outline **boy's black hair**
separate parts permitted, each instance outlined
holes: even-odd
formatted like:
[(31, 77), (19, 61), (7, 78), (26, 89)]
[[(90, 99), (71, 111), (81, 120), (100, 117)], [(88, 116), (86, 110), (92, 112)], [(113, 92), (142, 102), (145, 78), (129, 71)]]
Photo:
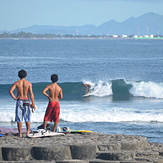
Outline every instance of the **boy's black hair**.
[(18, 73), (18, 77), (21, 79), (26, 77), (27, 76), (27, 72), (24, 70), (20, 70)]
[(51, 74), (51, 81), (54, 83), (58, 81), (58, 75), (57, 74), (53, 74), (52, 76)]

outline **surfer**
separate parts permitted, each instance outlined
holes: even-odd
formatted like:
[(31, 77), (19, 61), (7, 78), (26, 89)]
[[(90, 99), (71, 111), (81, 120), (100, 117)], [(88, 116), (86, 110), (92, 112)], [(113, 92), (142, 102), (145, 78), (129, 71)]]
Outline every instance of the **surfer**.
[(89, 84), (83, 84), (85, 83), (81, 84), (85, 87), (86, 87), (86, 91), (85, 89), (86, 93), (86, 94), (90, 92), (90, 89), (91, 85)]
[[(48, 123), (48, 121), (52, 122), (53, 120), (54, 124), (54, 128), (53, 131), (55, 132), (57, 128), (59, 121), (60, 110), (60, 106), (59, 99), (63, 98), (62, 89), (57, 83), (58, 79), (58, 75), (54, 74), (50, 76), (52, 77), (51, 78), (52, 84), (51, 84), (47, 86), (46, 87), (42, 92), (47, 98), (48, 96), (49, 102), (49, 103), (46, 110), (44, 118), (44, 121), (43, 126), (45, 130), (46, 128), (46, 127)], [(46, 92), (48, 91), (49, 93), (47, 94)]]
[[(15, 117), (15, 121), (17, 122), (18, 131), (19, 133), (19, 137), (22, 137), (22, 125), (23, 117), (26, 124), (26, 128), (27, 132), (26, 135), (28, 136), (30, 133), (30, 125), (31, 111), (30, 107), (35, 108), (34, 94), (32, 88), (32, 84), (24, 78), (27, 76), (27, 72), (24, 70), (20, 70), (18, 73), (18, 78), (19, 76), (20, 80), (16, 81), (11, 87), (9, 91), (10, 96), (15, 100), (17, 100), (16, 105)], [(17, 96), (14, 95), (14, 90), (16, 89), (17, 91)], [(32, 103), (30, 106), (30, 104), (29, 97), (30, 97)], [(28, 97), (28, 94), (31, 95)]]

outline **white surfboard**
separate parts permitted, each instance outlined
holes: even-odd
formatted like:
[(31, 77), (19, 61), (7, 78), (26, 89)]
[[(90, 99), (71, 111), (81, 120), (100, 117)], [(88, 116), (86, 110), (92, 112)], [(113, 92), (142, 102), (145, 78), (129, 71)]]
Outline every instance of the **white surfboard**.
[(92, 92), (88, 92), (87, 94), (83, 95), (83, 97), (87, 97), (92, 95)]
[(44, 137), (57, 136), (63, 136), (66, 134), (63, 133), (53, 132), (49, 130), (48, 130), (45, 132), (44, 130), (40, 131), (42, 130), (38, 131), (35, 131), (27, 136), (30, 138), (35, 138)]

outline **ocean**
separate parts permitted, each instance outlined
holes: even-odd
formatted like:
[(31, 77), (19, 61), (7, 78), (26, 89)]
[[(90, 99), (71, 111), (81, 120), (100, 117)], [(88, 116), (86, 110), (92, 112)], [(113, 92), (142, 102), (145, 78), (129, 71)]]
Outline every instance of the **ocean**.
[[(59, 126), (63, 127), (67, 126), (74, 130), (80, 129), (109, 134), (141, 135), (147, 137), (149, 142), (163, 143), (163, 54), (163, 40), (148, 40), (120, 39), (1, 39), (0, 42), (0, 118), (0, 127), (16, 128), (15, 117), (15, 102), (8, 93), (9, 89), (13, 83), (19, 79), (17, 75), (19, 70), (24, 69), (28, 74), (26, 79), (32, 83), (35, 96), (35, 101), (38, 108), (32, 115), (31, 129), (35, 130), (42, 123), (48, 100), (42, 93), (45, 86), (51, 83), (50, 76), (55, 73), (59, 76), (58, 84), (62, 87), (64, 98), (60, 100), (61, 112)], [(81, 83), (86, 83), (91, 85), (92, 96), (87, 97), (83, 97), (85, 90)], [(22, 128), (25, 128), (24, 123)]]

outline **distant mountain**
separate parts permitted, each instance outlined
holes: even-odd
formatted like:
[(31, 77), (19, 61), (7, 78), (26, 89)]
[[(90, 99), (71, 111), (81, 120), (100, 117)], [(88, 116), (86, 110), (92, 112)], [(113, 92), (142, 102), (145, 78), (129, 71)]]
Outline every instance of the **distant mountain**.
[(104, 33), (102, 34), (107, 34), (111, 35), (116, 34), (120, 35), (124, 34), (128, 35), (137, 34), (143, 35), (150, 34), (158, 34), (158, 32), (162, 34), (163, 34), (163, 16), (161, 15), (150, 12), (150, 13), (145, 14), (142, 16), (135, 18), (136, 17), (131, 17), (128, 19), (122, 22), (117, 22), (113, 20), (106, 22), (99, 26), (97, 28), (99, 32), (101, 31)]
[(87, 33), (85, 32), (89, 30), (97, 27), (93, 25), (77, 26), (68, 26), (70, 27), (62, 26), (57, 26), (41, 25), (35, 25), (33, 26), (21, 29), (18, 29), (10, 32), (14, 33), (21, 32), (21, 31), (26, 32), (28, 32), (38, 34), (44, 34), (48, 33), (53, 34), (75, 34), (75, 35), (79, 33), (79, 31), (81, 35), (82, 34)]
[(0, 33), (2, 33), (6, 32), (6, 30), (1, 30)]
[(122, 22), (118, 22), (114, 20), (111, 20), (102, 24), (98, 26), (91, 25), (77, 26), (59, 26), (39, 25), (35, 25), (30, 27), (19, 29), (12, 31), (9, 32), (11, 33), (15, 33), (23, 31), (24, 32), (28, 32), (38, 34), (44, 34), (48, 33), (53, 34), (72, 34), (77, 35), (75, 34), (84, 35), (101, 35), (106, 34), (111, 35), (115, 34), (120, 35), (126, 34), (124, 35), (135, 35), (139, 34), (141, 35), (152, 34), (157, 35), (158, 33), (163, 34), (163, 15), (156, 14), (156, 13), (151, 12), (138, 17), (131, 17), (128, 19)]

